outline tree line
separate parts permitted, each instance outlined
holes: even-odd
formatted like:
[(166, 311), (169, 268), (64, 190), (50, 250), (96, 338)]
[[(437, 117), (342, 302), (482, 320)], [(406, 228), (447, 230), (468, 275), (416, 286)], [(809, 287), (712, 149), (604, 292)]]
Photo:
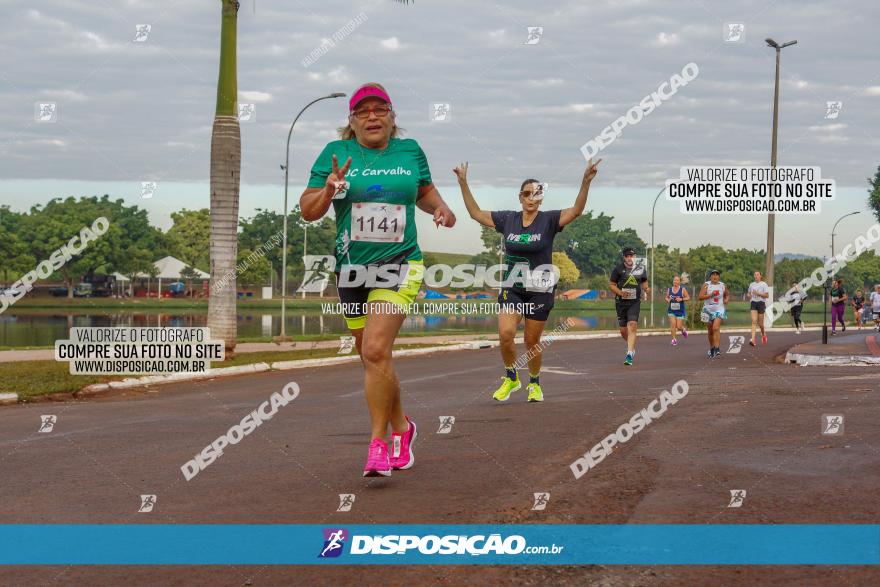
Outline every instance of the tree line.
[[(50, 277), (50, 281), (62, 281), (68, 286), (69, 294), (83, 276), (119, 273), (131, 279), (140, 274), (156, 276), (154, 262), (165, 256), (172, 255), (186, 264), (182, 278), (192, 277), (192, 268), (210, 272), (210, 211), (206, 208), (195, 210), (184, 209), (171, 214), (172, 226), (165, 232), (150, 224), (147, 211), (136, 205), (127, 205), (123, 199), (111, 199), (108, 194), (101, 197), (56, 198), (43, 205), (35, 205), (25, 212), (12, 211), (8, 206), (0, 207), (0, 278), (5, 285), (11, 283), (34, 267), (99, 217), (106, 217), (111, 223), (107, 233), (88, 246)], [(283, 216), (269, 210), (258, 210), (252, 217), (239, 219), (238, 242), (238, 260), (244, 269), (238, 276), (239, 283), (262, 284), (281, 277), (281, 247), (269, 248), (264, 255), (250, 255), (283, 229)], [(302, 276), (303, 268), (296, 260), (303, 255), (303, 223), (297, 209), (288, 216), (288, 246), (289, 278), (295, 280)], [(309, 248), (313, 253), (325, 253), (333, 250), (335, 239), (333, 219), (310, 224), (308, 232)]]
[[(171, 227), (165, 232), (150, 224), (147, 211), (106, 195), (101, 197), (57, 198), (24, 212), (11, 211), (8, 206), (0, 207), (0, 254), (3, 282), (7, 284), (29, 271), (101, 215), (110, 220), (109, 231), (61, 268), (52, 278), (73, 287), (84, 275), (118, 273), (131, 278), (138, 274), (155, 275), (154, 261), (170, 254), (190, 267), (209, 272), (210, 212), (206, 209), (173, 211)], [(588, 212), (567, 226), (554, 242), (554, 261), (562, 270), (561, 286), (589, 289), (607, 289), (609, 275), (625, 246), (631, 246), (641, 255), (650, 257), (649, 247), (632, 228), (612, 229), (613, 216)], [(721, 269), (723, 279), (734, 292), (746, 290), (754, 272), (764, 268), (764, 251), (757, 249), (726, 249), (717, 245), (702, 245), (685, 251), (658, 243), (653, 255), (656, 291), (664, 291), (675, 275), (688, 274), (691, 283), (701, 283), (710, 269)], [(254, 284), (280, 283), (282, 248), (262, 246), (283, 230), (283, 216), (275, 211), (258, 209), (253, 216), (239, 219), (238, 241), (239, 283)], [(335, 222), (331, 217), (308, 225), (307, 236), (297, 207), (288, 216), (288, 281), (297, 284), (303, 275), (302, 254), (331, 254), (335, 244)], [(868, 250), (838, 273), (850, 287), (869, 287), (880, 280), (880, 256)], [(785, 259), (775, 263), (776, 288), (782, 292), (823, 264), (820, 258)], [(489, 265), (498, 263), (502, 242), (500, 233), (484, 226), (481, 235), (484, 251), (472, 256), (468, 262)], [(257, 250), (265, 250), (265, 255), (251, 255)], [(880, 168), (876, 180), (880, 186)]]
[[(607, 290), (611, 271), (621, 259), (621, 250), (628, 245), (640, 256), (651, 258), (650, 247), (630, 228), (612, 230), (613, 217), (602, 214), (595, 216), (588, 211), (566, 227), (554, 240), (554, 264), (561, 267), (560, 287)], [(764, 271), (765, 253), (760, 249), (726, 249), (720, 246), (708, 244), (694, 247), (686, 251), (663, 244), (657, 244), (654, 254), (655, 293), (659, 296), (671, 285), (673, 276), (685, 274), (691, 284), (700, 284), (708, 278), (708, 272), (713, 269), (721, 270), (723, 281), (735, 292), (745, 292), (752, 281), (754, 271)], [(880, 257), (873, 251), (866, 251), (837, 274), (850, 286), (864, 288), (880, 281)], [(823, 264), (823, 260), (816, 257), (784, 258), (775, 264), (775, 286), (778, 291), (785, 291), (794, 283), (801, 280)], [(483, 227), (481, 236), (484, 246), (483, 252), (471, 258), (470, 263), (498, 264), (502, 242), (501, 235), (489, 227)], [(564, 269), (571, 262), (575, 271)]]

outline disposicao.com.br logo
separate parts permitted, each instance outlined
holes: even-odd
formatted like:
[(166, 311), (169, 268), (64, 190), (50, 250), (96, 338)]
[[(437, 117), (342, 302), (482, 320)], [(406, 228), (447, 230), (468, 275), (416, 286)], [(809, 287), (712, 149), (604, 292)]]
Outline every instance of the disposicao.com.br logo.
[(339, 528), (323, 530), (324, 539), (319, 558), (339, 557), (344, 550), (346, 539), (350, 538), (350, 546), (347, 552), (351, 555), (403, 555), (410, 554), (433, 555), (469, 555), (474, 556), (489, 555), (560, 554), (565, 547), (556, 545), (529, 546), (522, 535), (510, 535), (503, 538), (501, 534), (453, 535), (393, 535), (349, 535), (347, 530)]
[(348, 537), (348, 532), (344, 529), (323, 529), (324, 541), (322, 549), (319, 554), (319, 558), (332, 558), (339, 557), (343, 552), (345, 541)]

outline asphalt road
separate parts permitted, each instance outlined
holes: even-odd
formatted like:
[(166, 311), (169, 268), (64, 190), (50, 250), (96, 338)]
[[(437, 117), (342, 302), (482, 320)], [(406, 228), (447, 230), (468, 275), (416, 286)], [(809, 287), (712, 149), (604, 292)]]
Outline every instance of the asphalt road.
[[(877, 401), (880, 372), (872, 368), (792, 366), (775, 361), (787, 348), (812, 336), (780, 332), (765, 345), (707, 360), (705, 336), (694, 335), (674, 349), (666, 337), (641, 338), (634, 367), (623, 366), (624, 342), (616, 339), (552, 343), (545, 351), (542, 379), (546, 402), (527, 404), (522, 390), (504, 404), (490, 399), (502, 373), (497, 348), (400, 359), (397, 364), (406, 411), (421, 426), (414, 468), (383, 480), (360, 477), (369, 438), (360, 367), (351, 366), (277, 372), (158, 387), (104, 400), (0, 407), (0, 523), (312, 523), (317, 524), (430, 523), (877, 523), (880, 519), (880, 406)], [(324, 585), (369, 584), (708, 584), (878, 584), (880, 570), (864, 567), (369, 567), (50, 567), (9, 567), (0, 574), (0, 584)], [(301, 386), (300, 396), (190, 481), (184, 479), (179, 467), (291, 380)], [(680, 379), (688, 382), (689, 394), (580, 479), (575, 479), (568, 465)], [(821, 435), (821, 418), (826, 412), (845, 415), (843, 435)], [(138, 513), (141, 493), (158, 495), (153, 512)], [(748, 491), (742, 508), (727, 508), (732, 488)], [(339, 493), (357, 495), (351, 512), (337, 512)], [(544, 511), (532, 511), (533, 492), (551, 492)], [(44, 414), (58, 416), (52, 433), (37, 432)], [(437, 434), (443, 416), (456, 417), (450, 433)]]

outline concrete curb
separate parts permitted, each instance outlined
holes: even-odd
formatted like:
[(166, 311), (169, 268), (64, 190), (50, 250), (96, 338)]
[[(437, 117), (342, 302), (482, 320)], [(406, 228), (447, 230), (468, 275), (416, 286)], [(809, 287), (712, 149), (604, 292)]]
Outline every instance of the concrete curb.
[[(483, 348), (492, 348), (487, 344), (493, 341), (477, 341), (477, 344), (470, 342), (432, 347), (428, 347), (417, 349), (404, 349), (392, 352), (392, 356), (397, 357), (417, 356), (421, 355), (430, 354), (436, 352), (443, 352), (461, 350), (473, 350)], [(496, 341), (492, 346), (498, 346)]]
[(795, 363), (801, 366), (867, 366), (880, 365), (880, 357), (876, 356), (848, 355), (842, 355), (836, 356), (808, 355), (797, 353), (787, 352), (785, 358), (785, 362), (790, 363)]
[[(280, 371), (314, 367), (321, 367), (360, 362), (357, 354), (343, 356), (252, 364), (232, 367), (212, 369), (204, 373), (181, 373), (140, 377), (89, 385), (72, 394), (77, 398), (93, 397), (112, 390), (129, 389), (146, 386), (209, 379), (226, 376), (248, 374), (274, 370)], [(488, 349), (498, 347), (500, 342), (496, 340), (479, 340), (414, 349), (404, 349), (393, 351), (393, 357), (419, 356), (439, 352)], [(620, 338), (620, 334), (616, 332), (606, 332), (586, 334), (563, 333), (552, 335), (552, 341), (565, 341)], [(826, 363), (835, 365), (846, 364), (856, 364), (861, 365), (880, 364), (880, 357), (850, 357), (860, 362), (844, 363)], [(788, 353), (785, 361), (811, 365), (824, 364), (817, 360), (838, 358), (805, 356), (809, 362), (802, 363), (796, 359), (789, 360), (793, 353)], [(18, 403), (18, 394), (0, 394), (0, 405)], [(669, 331), (642, 331), (638, 336), (669, 336)], [(732, 328), (723, 332), (727, 334), (750, 333), (750, 328)], [(775, 328), (770, 331), (795, 331), (790, 328)], [(523, 339), (520, 335), (514, 340), (518, 344), (523, 344)], [(550, 332), (545, 332), (542, 341), (546, 341)], [(793, 355), (799, 357), (804, 355)]]
[(202, 373), (179, 373), (168, 375), (159, 375), (125, 379), (118, 381), (112, 381), (106, 384), (111, 389), (124, 389), (154, 384), (172, 383), (184, 381), (189, 381), (214, 378), (219, 376), (248, 374), (270, 370), (270, 366), (266, 363), (257, 363), (246, 365), (214, 369)]
[(107, 391), (111, 389), (108, 383), (99, 383), (95, 384), (92, 384), (85, 387), (76, 392), (74, 392), (74, 396), (78, 398), (81, 397), (90, 397)]
[(360, 361), (358, 355), (344, 355), (344, 356), (297, 360), (284, 361), (271, 363), (270, 366), (272, 370), (286, 370), (310, 367), (313, 366), (327, 366)]
[[(353, 362), (361, 362), (357, 354), (343, 356), (312, 359), (295, 360), (271, 363), (271, 370), (287, 370), (311, 367), (329, 366)], [(484, 348), (489, 348), (493, 344), (497, 346), (497, 341), (479, 341), (478, 343), (472, 342), (415, 349), (402, 349), (393, 351), (392, 357), (402, 357), (423, 355), (438, 352)]]

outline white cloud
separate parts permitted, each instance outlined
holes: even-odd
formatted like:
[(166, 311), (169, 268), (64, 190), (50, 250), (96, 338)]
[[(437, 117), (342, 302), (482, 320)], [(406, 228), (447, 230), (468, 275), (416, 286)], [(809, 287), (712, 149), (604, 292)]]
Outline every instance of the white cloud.
[(591, 111), (595, 109), (595, 105), (591, 103), (576, 103), (570, 105), (570, 109), (575, 112), (581, 113)]
[(19, 144), (26, 144), (43, 146), (62, 147), (68, 147), (68, 142), (64, 140), (60, 139), (35, 139), (37, 140), (25, 141), (15, 141)]
[(847, 124), (837, 123), (821, 125), (814, 125), (809, 127), (809, 131), (827, 131), (831, 132), (841, 130), (847, 127)]
[(675, 33), (670, 33), (660, 32), (655, 40), (652, 44), (655, 46), (664, 46), (677, 45), (680, 41), (679, 36)]
[(96, 33), (89, 31), (85, 31), (83, 35), (91, 47), (102, 51), (106, 51), (120, 46), (109, 43), (102, 37)]
[(267, 102), (272, 100), (272, 95), (269, 93), (257, 91), (239, 91), (239, 100), (248, 103)]
[(344, 66), (339, 66), (330, 70), (325, 73), (321, 72), (311, 72), (307, 74), (310, 80), (319, 82), (330, 81), (339, 84), (346, 84), (351, 82), (351, 77), (347, 70)]
[(87, 100), (87, 96), (80, 92), (71, 89), (53, 90), (46, 89), (41, 91), (41, 95), (49, 96), (53, 99), (57, 99), (60, 101), (70, 101), (79, 102)]
[(880, 86), (870, 86), (864, 90), (864, 94), (871, 96), (880, 96)]
[(391, 50), (395, 50), (399, 49), (401, 45), (397, 37), (392, 37), (387, 39), (382, 40), (380, 43), (385, 49)]
[(527, 84), (533, 87), (537, 87), (558, 86), (563, 84), (565, 80), (561, 78), (554, 77), (552, 78), (530, 79)]
[(37, 10), (31, 9), (27, 11), (27, 16), (32, 20), (36, 21), (40, 24), (53, 26), (57, 28), (68, 29), (72, 28), (70, 24), (60, 19), (49, 17)]
[(819, 135), (815, 140), (820, 143), (839, 144), (844, 144), (850, 141), (849, 137), (840, 135)]

